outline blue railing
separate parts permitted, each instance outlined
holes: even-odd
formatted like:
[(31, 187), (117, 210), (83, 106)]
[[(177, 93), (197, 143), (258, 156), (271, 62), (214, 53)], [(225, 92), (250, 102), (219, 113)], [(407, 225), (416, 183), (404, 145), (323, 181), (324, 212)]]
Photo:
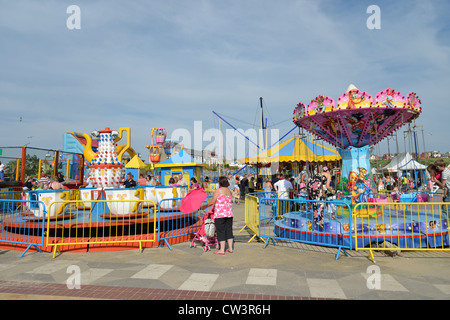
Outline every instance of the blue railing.
[(46, 215), (45, 206), (43, 202), (35, 200), (14, 200), (0, 199), (1, 226), (0, 235), (0, 242), (13, 244), (26, 245), (27, 247), (20, 257), (21, 257), (33, 246), (40, 252), (42, 252), (39, 247), (44, 245), (46, 222)]
[(339, 248), (335, 259), (337, 259), (342, 249), (346, 255), (345, 249), (353, 250), (351, 210), (349, 206), (346, 202), (337, 200), (331, 201), (320, 201), (306, 200), (305, 198), (295, 199), (261, 198), (259, 202), (259, 207), (260, 237), (265, 239), (264, 247), (266, 247), (270, 241), (275, 245), (275, 240), (295, 241), (315, 245)]

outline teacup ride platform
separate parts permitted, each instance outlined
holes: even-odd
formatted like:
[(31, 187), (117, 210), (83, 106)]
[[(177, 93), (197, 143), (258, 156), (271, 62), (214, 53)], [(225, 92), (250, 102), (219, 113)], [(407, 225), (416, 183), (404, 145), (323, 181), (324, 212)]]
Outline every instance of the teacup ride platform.
[[(29, 204), (21, 209), (19, 213), (4, 221), (2, 226), (6, 237), (13, 238), (26, 234), (28, 238), (36, 236), (36, 242), (44, 233), (48, 240), (40, 249), (48, 252), (52, 250), (52, 244), (57, 242), (61, 243), (61, 248), (65, 251), (106, 251), (134, 249), (138, 246), (153, 247), (161, 245), (160, 238), (168, 239), (167, 244), (174, 244), (190, 240), (192, 231), (201, 225), (199, 217), (192, 213), (186, 214), (179, 211), (177, 204), (180, 200), (167, 200), (156, 203), (152, 200), (147, 198), (145, 188), (127, 189), (90, 189), (90, 200), (64, 200), (68, 195), (61, 192), (37, 192), (31, 195), (37, 199), (46, 200), (44, 208), (33, 207)], [(160, 209), (155, 217), (155, 206)], [(14, 244), (13, 247), (24, 248), (19, 244)], [(171, 198), (174, 193), (170, 192)], [(9, 247), (12, 245), (4, 244)]]

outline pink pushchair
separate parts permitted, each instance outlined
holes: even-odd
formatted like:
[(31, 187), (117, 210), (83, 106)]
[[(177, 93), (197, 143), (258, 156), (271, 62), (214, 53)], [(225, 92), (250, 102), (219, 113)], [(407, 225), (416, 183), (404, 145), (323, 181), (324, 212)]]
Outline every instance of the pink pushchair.
[(211, 238), (206, 236), (205, 231), (205, 221), (208, 219), (213, 219), (214, 221), (214, 213), (215, 212), (211, 211), (203, 217), (203, 219), (202, 224), (199, 230), (195, 235), (190, 245), (191, 249), (196, 247), (195, 241), (199, 241), (203, 242), (203, 246), (202, 248), (204, 252), (205, 252), (209, 251), (211, 246), (215, 245), (218, 250), (219, 246), (216, 233), (214, 233), (214, 237)]

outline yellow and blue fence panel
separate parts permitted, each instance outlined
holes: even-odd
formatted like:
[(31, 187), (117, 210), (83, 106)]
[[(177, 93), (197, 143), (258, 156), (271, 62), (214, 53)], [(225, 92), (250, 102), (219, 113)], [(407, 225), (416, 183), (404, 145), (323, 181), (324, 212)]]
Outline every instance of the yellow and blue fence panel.
[[(192, 212), (186, 213), (180, 212), (180, 206), (182, 198), (175, 198), (171, 199), (164, 199), (158, 203), (158, 212), (157, 216), (158, 226), (158, 238), (160, 242), (160, 246), (165, 245), (171, 250), (170, 239), (175, 238), (179, 239), (183, 237), (186, 241), (199, 231), (202, 225), (205, 214), (202, 210), (195, 210)], [(206, 204), (211, 198), (214, 192), (207, 192), (207, 199), (201, 204)]]
[(339, 248), (335, 259), (337, 260), (342, 249), (346, 255), (345, 249), (353, 249), (353, 240), (351, 235), (352, 223), (349, 213), (350, 208), (347, 203), (339, 201), (319, 201), (307, 200), (303, 198), (293, 199), (263, 198), (259, 200), (259, 236), (266, 239), (264, 246), (265, 248), (271, 240), (275, 246), (275, 240), (294, 241), (316, 245)]
[(238, 232), (240, 233), (246, 228), (250, 229), (254, 234), (248, 242), (250, 242), (256, 237), (260, 237), (259, 224), (259, 199), (265, 197), (259, 193), (259, 197), (255, 194), (245, 194), (245, 206), (244, 210), (245, 220), (245, 224), (243, 228)]
[(46, 245), (50, 247), (54, 246), (53, 253), (54, 258), (56, 253), (63, 246), (75, 246), (86, 245), (93, 246), (97, 245), (102, 246), (115, 245), (138, 244), (140, 251), (142, 251), (143, 243), (156, 241), (157, 225), (156, 215), (155, 211), (157, 207), (153, 201), (149, 200), (84, 200), (82, 206), (80, 206), (80, 201), (74, 200), (68, 201), (55, 201), (50, 204), (49, 209), (50, 212), (60, 212), (57, 214), (51, 215), (47, 215), (46, 234)]
[[(389, 202), (387, 203), (363, 203), (355, 206), (352, 214), (353, 224), (356, 227), (352, 230), (355, 240), (355, 250), (369, 250), (369, 258), (373, 259), (373, 250), (380, 251), (384, 250), (419, 251), (450, 251), (450, 246), (448, 229), (450, 203), (446, 202)], [(365, 209), (370, 209), (364, 213)]]
[[(22, 257), (32, 246), (41, 253), (40, 247), (44, 246), (45, 226), (45, 216), (46, 214), (44, 202), (36, 200), (27, 200), (5, 199), (7, 195), (1, 194), (4, 198), (0, 200), (1, 225), (0, 236), (0, 242), (10, 244), (23, 245), (27, 246), (20, 257)], [(15, 198), (16, 194), (9, 194), (8, 196)], [(28, 214), (33, 210), (34, 214)]]

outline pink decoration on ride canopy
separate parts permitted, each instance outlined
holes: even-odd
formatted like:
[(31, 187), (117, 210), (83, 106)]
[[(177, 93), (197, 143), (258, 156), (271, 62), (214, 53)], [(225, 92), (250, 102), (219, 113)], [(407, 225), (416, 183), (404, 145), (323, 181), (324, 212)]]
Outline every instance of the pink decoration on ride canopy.
[(337, 110), (347, 109), (351, 109), (368, 108), (372, 106), (372, 99), (371, 95), (366, 92), (355, 89), (351, 89), (351, 90), (341, 95), (338, 99), (338, 103)]
[(421, 101), (418, 97), (416, 93), (412, 92), (409, 92), (406, 98), (406, 107), (413, 110), (421, 112)]
[[(420, 101), (415, 93), (411, 92), (405, 100), (399, 92), (389, 88), (379, 92), (375, 97), (375, 102), (372, 101), (371, 95), (366, 92), (354, 88), (340, 96), (336, 107), (332, 108), (332, 100), (321, 95), (311, 101), (307, 111), (301, 117), (298, 111), (300, 103), (294, 111), (294, 121), (298, 126), (302, 127), (331, 144), (340, 148), (346, 148), (350, 146), (359, 147), (376, 144), (388, 135), (418, 117), (421, 112)], [(322, 112), (313, 112), (314, 108)]]
[(396, 108), (404, 108), (405, 106), (405, 100), (403, 95), (399, 92), (389, 88), (379, 92), (375, 97), (375, 107)]
[(308, 108), (308, 113), (309, 115), (318, 114), (326, 112), (334, 111), (335, 105), (335, 100), (331, 98), (323, 95), (319, 95), (309, 103)]
[(301, 118), (305, 115), (306, 111), (306, 105), (301, 102), (299, 103), (298, 103), (296, 108), (295, 108), (293, 113), (294, 115), (293, 120), (294, 118), (294, 122)]

